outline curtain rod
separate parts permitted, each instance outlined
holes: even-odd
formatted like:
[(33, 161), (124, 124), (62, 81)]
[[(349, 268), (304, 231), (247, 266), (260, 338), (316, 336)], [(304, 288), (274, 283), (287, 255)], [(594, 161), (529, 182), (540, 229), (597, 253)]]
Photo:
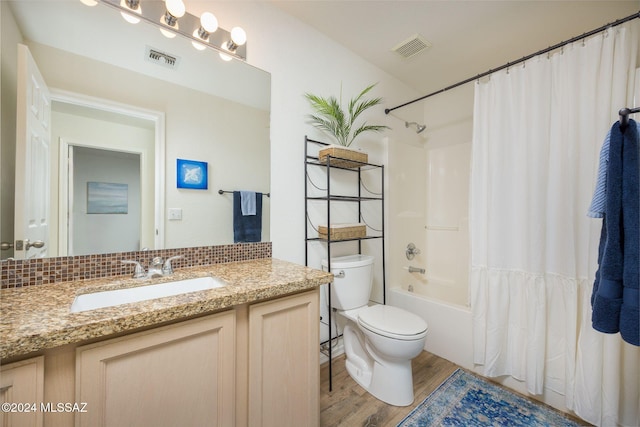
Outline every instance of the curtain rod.
[(639, 12), (617, 20), (611, 23), (607, 24), (583, 34), (544, 49), (538, 51), (513, 62), (509, 62), (499, 67), (487, 71), (478, 75), (459, 82), (413, 100), (389, 109), (385, 109), (385, 114), (388, 114), (392, 111), (406, 106), (444, 92), (465, 84), (479, 79), (504, 69), (526, 61), (537, 56), (553, 51), (566, 45), (586, 38), (606, 30), (617, 26), (632, 20), (640, 18), (640, 10)]

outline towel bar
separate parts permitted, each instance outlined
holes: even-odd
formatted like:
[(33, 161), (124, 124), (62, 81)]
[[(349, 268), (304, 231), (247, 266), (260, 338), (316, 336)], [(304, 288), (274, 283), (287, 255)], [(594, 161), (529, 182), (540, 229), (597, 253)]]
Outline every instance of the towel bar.
[[(218, 190), (218, 194), (223, 195), (221, 194), (228, 193), (233, 193), (233, 191), (229, 191), (220, 189)], [(270, 193), (262, 193), (264, 197), (265, 196), (270, 197)]]

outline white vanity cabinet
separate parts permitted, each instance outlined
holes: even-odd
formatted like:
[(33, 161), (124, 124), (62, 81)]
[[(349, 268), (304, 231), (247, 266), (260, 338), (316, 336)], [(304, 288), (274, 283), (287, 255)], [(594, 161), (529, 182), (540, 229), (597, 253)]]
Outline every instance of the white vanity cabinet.
[(216, 314), (76, 348), (76, 402), (87, 402), (87, 412), (77, 414), (76, 426), (98, 427), (143, 426), (234, 426), (235, 370), (235, 311), (231, 310)]
[(44, 399), (44, 358), (40, 356), (0, 367), (0, 402), (3, 406), (0, 416), (0, 427), (30, 427), (43, 426), (43, 413), (40, 406)]

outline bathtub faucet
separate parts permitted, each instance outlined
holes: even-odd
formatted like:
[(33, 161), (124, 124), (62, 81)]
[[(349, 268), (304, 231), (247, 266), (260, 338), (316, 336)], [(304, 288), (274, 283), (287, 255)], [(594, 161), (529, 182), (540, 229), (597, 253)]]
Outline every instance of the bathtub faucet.
[(407, 246), (405, 253), (408, 260), (413, 260), (415, 256), (421, 253), (421, 251), (416, 247), (414, 243), (409, 243)]
[(418, 267), (409, 266), (408, 269), (409, 272), (412, 273), (416, 273), (425, 274), (425, 269), (423, 268), (416, 268)]

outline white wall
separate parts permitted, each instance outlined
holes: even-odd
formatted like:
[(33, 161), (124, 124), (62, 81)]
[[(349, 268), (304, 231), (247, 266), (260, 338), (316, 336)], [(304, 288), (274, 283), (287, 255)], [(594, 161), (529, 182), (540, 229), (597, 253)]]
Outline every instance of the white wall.
[(305, 243), (304, 238), (304, 135), (323, 140), (328, 139), (308, 124), (305, 116), (311, 112), (303, 95), (308, 92), (326, 96), (339, 94), (341, 83), (345, 99), (357, 94), (369, 84), (379, 82), (373, 94), (384, 98), (384, 105), (367, 117), (369, 123), (385, 124), (395, 129), (381, 134), (364, 134), (357, 144), (368, 152), (371, 162), (388, 164), (387, 145), (396, 143), (399, 128), (404, 129), (404, 122), (384, 114), (384, 108), (393, 106), (417, 96), (417, 93), (387, 74), (315, 30), (286, 14), (267, 2), (246, 1), (242, 2), (207, 2), (186, 0), (187, 9), (196, 16), (209, 8), (218, 18), (221, 27), (228, 29), (236, 25), (242, 26), (248, 34), (247, 62), (271, 73), (271, 216), (271, 237), (274, 257), (304, 264)]

